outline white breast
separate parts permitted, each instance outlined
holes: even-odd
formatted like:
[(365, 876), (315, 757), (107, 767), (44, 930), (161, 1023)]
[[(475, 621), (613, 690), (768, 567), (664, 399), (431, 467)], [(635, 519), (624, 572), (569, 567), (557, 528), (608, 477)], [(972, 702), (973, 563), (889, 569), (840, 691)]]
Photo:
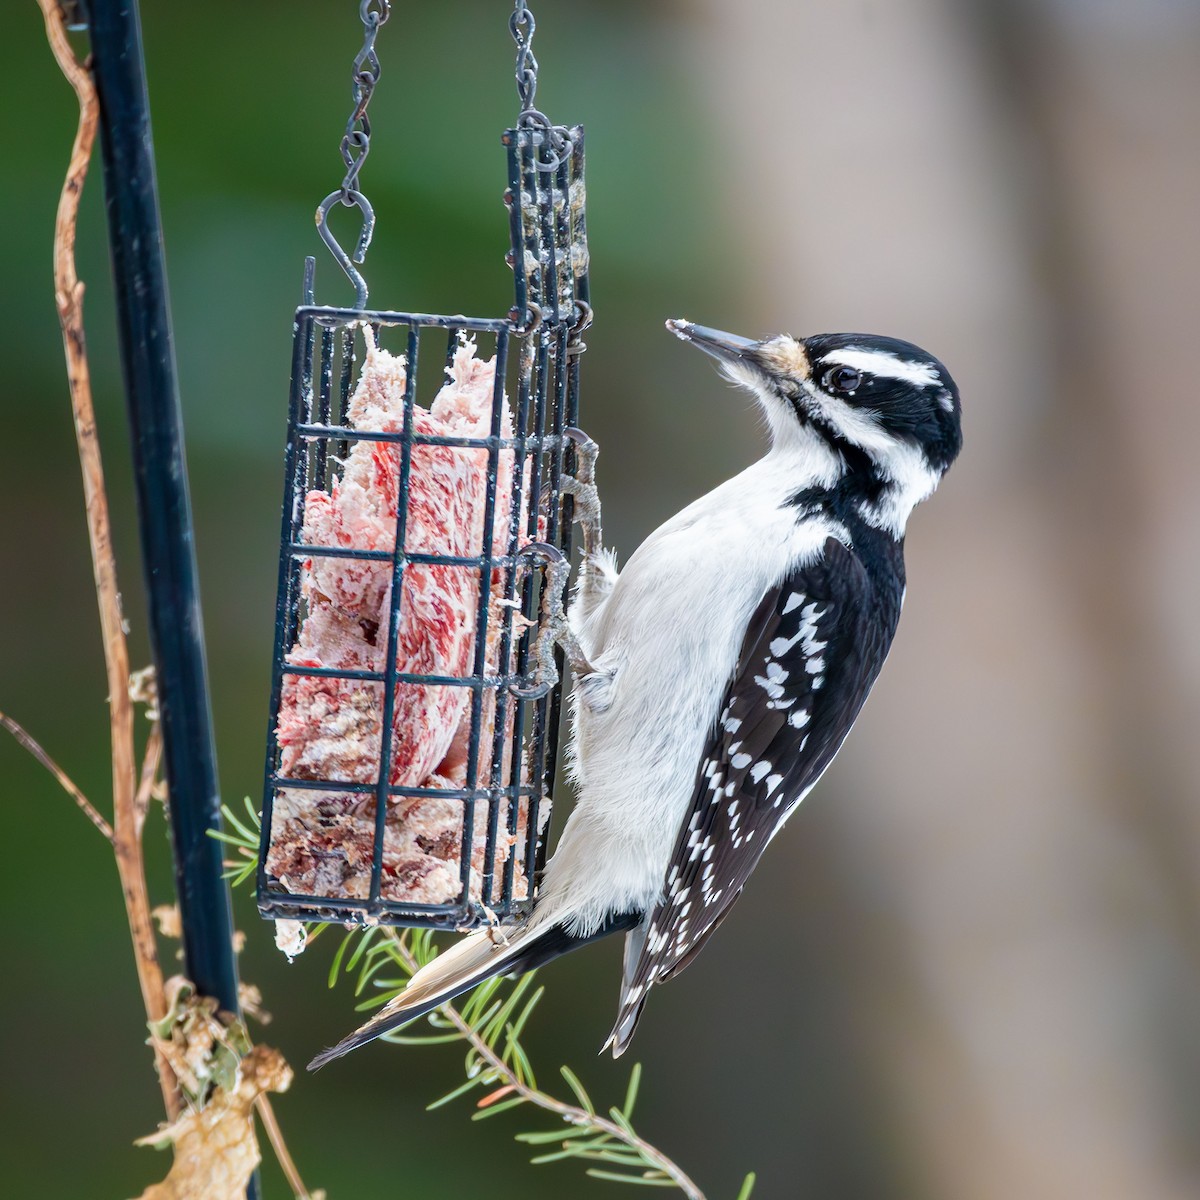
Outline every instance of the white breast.
[(607, 599), (579, 629), (580, 642), (597, 673), (581, 682), (573, 699), (573, 766), (581, 794), (546, 873), (535, 920), (564, 921), (573, 933), (591, 933), (609, 912), (648, 907), (658, 896), (681, 823), (689, 807), (701, 756), (735, 666), (750, 616), (761, 599), (792, 567), (815, 558), (830, 535), (845, 537), (844, 531), (817, 517), (800, 522), (786, 499), (806, 483), (795, 457), (776, 451), (676, 515), (649, 537), (632, 556)]

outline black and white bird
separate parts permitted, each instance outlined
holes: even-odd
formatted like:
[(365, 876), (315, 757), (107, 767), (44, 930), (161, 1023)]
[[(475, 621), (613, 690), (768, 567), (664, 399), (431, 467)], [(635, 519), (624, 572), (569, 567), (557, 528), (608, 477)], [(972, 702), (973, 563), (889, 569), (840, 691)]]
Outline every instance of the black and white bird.
[(627, 932), (619, 1015), (607, 1045), (619, 1056), (634, 1033), (650, 988), (678, 973), (694, 958), (732, 907), (767, 845), (828, 767), (854, 722), (891, 646), (905, 592), (903, 541), (908, 516), (935, 488), (961, 447), (958, 388), (940, 361), (908, 342), (858, 333), (750, 340), (678, 320), (667, 328), (719, 360), (726, 375), (755, 396), (768, 424), (772, 446), (761, 460), (696, 501), (652, 533), (618, 574), (614, 558), (599, 546), (598, 503), (584, 504), (584, 561), (562, 638), (574, 673), (572, 769), (580, 791), (525, 925), (467, 936), (416, 974), (405, 991), (362, 1028), (314, 1060), (314, 1068), (420, 1015), (496, 973), (520, 974), (611, 932)]

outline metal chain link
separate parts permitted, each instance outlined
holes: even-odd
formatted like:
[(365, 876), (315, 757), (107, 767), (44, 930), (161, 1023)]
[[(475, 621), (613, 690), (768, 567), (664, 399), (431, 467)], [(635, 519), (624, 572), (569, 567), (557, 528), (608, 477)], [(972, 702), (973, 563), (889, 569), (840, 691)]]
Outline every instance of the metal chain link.
[(353, 65), (353, 90), (354, 108), (348, 121), (340, 149), (347, 171), (341, 189), (344, 198), (357, 189), (358, 175), (369, 152), (371, 128), (367, 108), (380, 74), (380, 63), (375, 50), (375, 41), (380, 28), (390, 16), (390, 0), (360, 0), (360, 15), (365, 31), (364, 44)]
[(537, 26), (531, 9), (521, 0), (515, 0), (514, 11), (509, 20), (509, 28), (517, 48), (515, 75), (521, 110), (518, 122), (520, 127), (540, 129), (549, 152), (544, 162), (539, 155), (536, 167), (541, 171), (555, 171), (573, 150), (573, 140), (566, 126), (553, 125), (547, 116), (535, 107), (534, 102), (537, 88), (539, 64), (532, 50), (532, 41)]
[[(360, 0), (359, 13), (364, 29), (364, 43), (353, 64), (352, 91), (354, 104), (339, 150), (347, 170), (340, 187), (323, 200), (317, 209), (316, 222), (319, 234), (356, 289), (357, 309), (365, 309), (368, 295), (366, 280), (353, 264), (362, 264), (374, 232), (374, 213), (371, 205), (358, 186), (360, 172), (370, 150), (371, 126), (367, 108), (381, 72), (380, 63), (374, 47), (378, 31), (390, 16), (391, 0)], [(335, 202), (347, 208), (358, 208), (362, 215), (362, 227), (353, 257), (347, 255), (329, 228), (328, 215)]]

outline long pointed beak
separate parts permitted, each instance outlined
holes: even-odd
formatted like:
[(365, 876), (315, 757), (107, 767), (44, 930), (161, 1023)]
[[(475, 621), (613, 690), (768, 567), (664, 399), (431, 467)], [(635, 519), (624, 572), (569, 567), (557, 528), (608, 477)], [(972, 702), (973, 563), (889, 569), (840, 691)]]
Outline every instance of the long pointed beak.
[(666, 321), (666, 328), (682, 340), (689, 342), (720, 361), (735, 362), (747, 360), (761, 346), (758, 342), (733, 334), (697, 325), (683, 319), (671, 319)]

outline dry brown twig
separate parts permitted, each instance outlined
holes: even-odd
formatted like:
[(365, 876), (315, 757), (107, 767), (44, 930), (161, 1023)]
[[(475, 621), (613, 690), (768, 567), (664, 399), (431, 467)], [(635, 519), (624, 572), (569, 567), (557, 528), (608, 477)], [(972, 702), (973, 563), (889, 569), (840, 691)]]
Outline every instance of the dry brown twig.
[(266, 1090), (257, 1094), (254, 1102), (259, 1117), (280, 1167), (297, 1200), (326, 1200), (324, 1191), (310, 1192), (306, 1189), (288, 1149)]
[[(44, 16), (48, 41), (58, 65), (76, 93), (81, 114), (57, 211), (54, 244), (54, 276), (56, 305), (63, 336), (78, 453), (82, 472), (87, 522), (103, 642), (109, 697), (113, 803), (112, 844), (121, 883), (143, 1003), (149, 1020), (160, 1021), (167, 1010), (143, 863), (134, 734), (134, 709), (129, 690), (130, 666), (122, 614), (101, 455), (94, 415), (83, 319), (84, 286), (76, 274), (74, 251), (77, 214), (96, 133), (99, 109), (92, 76), (74, 55), (58, 0), (38, 0)], [(155, 1046), (155, 1060), (168, 1119), (177, 1120), (182, 1110), (177, 1084), (159, 1047)], [(153, 735), (147, 750), (147, 765), (157, 765), (157, 740)]]
[(162, 737), (160, 727), (156, 721), (151, 728), (144, 753), (141, 777), (134, 800), (134, 816), (137, 834), (140, 841), (150, 803), (155, 794), (158, 782), (162, 755)]
[(104, 837), (112, 844), (114, 830), (73, 781), (34, 738), (14, 719), (0, 712), (0, 726), (8, 730), (19, 744), (50, 772)]
[[(96, 135), (100, 107), (91, 73), (72, 50), (59, 0), (39, 0), (52, 53), (79, 100), (79, 121), (57, 210), (53, 257), (56, 307), (62, 331), (78, 453), (83, 479), (87, 524), (102, 635), (108, 689), (112, 769), (113, 821), (109, 823), (44, 749), (15, 721), (0, 713), (0, 722), (57, 780), (112, 846), (122, 889), (146, 1017), (151, 1026), (161, 1026), (168, 1008), (144, 866), (143, 830), (150, 803), (161, 794), (160, 771), (163, 747), (152, 670), (131, 674), (92, 393), (83, 318), (84, 285), (77, 275), (74, 257), (78, 209)], [(169, 1129), (162, 1134), (178, 1142), (174, 1168), (166, 1180), (145, 1193), (157, 1197), (213, 1196), (211, 1171), (226, 1166), (229, 1186), (220, 1194), (240, 1195), (259, 1158), (249, 1114), (254, 1107), (297, 1200), (315, 1200), (324, 1194), (307, 1192), (286, 1146), (265, 1090), (283, 1090), (292, 1073), (278, 1053), (265, 1047), (251, 1048), (232, 1091), (219, 1090), (203, 1111), (185, 1111), (169, 1043), (154, 1035), (151, 1039)], [(135, 764), (135, 702), (146, 704), (150, 726), (139, 773)], [(220, 1162), (196, 1158), (206, 1144)]]

